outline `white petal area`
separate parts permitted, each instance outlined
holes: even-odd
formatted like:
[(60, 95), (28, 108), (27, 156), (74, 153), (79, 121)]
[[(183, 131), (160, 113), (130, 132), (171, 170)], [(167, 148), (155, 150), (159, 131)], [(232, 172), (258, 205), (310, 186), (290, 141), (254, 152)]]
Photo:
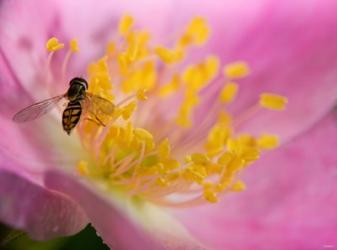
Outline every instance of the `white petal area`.
[(112, 248), (123, 249), (205, 249), (199, 243), (194, 240), (180, 224), (176, 221), (162, 208), (157, 207), (141, 200), (131, 199), (124, 193), (109, 189), (105, 185), (96, 183), (90, 183), (84, 180), (64, 175), (60, 172), (50, 171), (46, 177), (45, 182), (48, 187), (54, 190), (67, 194), (80, 204), (91, 222), (107, 244)]

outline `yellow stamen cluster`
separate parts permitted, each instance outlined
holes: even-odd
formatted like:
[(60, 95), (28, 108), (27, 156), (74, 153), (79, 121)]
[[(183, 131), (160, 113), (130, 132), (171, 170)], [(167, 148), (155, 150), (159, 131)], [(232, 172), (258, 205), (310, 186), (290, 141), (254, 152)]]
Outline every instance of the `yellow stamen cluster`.
[(210, 83), (211, 80), (217, 75), (219, 68), (219, 59), (214, 56), (208, 56), (202, 62), (192, 65), (187, 66), (182, 75), (182, 83), (181, 88), (177, 88), (176, 91), (183, 89), (184, 93), (184, 98), (181, 105), (176, 119), (176, 123), (181, 126), (187, 128), (192, 126), (192, 117), (194, 109), (200, 102), (199, 92)]
[(196, 17), (190, 22), (182, 36), (181, 36), (179, 40), (178, 38), (177, 45), (184, 48), (193, 45), (201, 46), (202, 45), (208, 40), (209, 36), (210, 30), (205, 20), (201, 17)]
[[(185, 205), (200, 204), (206, 201), (213, 203), (218, 201), (219, 196), (225, 192), (237, 192), (245, 189), (245, 185), (239, 178), (239, 173), (258, 159), (264, 150), (269, 150), (278, 146), (279, 140), (276, 135), (266, 134), (256, 137), (249, 134), (240, 134), (236, 132), (235, 119), (225, 110), (238, 94), (239, 86), (233, 79), (239, 79), (247, 76), (250, 70), (246, 62), (238, 62), (225, 66), (223, 70), (225, 78), (218, 81), (226, 83), (213, 101), (219, 105), (202, 114), (204, 120), (196, 125), (194, 115), (197, 108), (205, 96), (204, 90), (219, 75), (220, 61), (216, 56), (211, 55), (193, 64), (188, 64), (184, 61), (191, 46), (200, 46), (206, 42), (210, 33), (209, 28), (204, 19), (198, 17), (193, 20), (171, 48), (152, 44), (150, 35), (146, 31), (134, 29), (134, 19), (130, 16), (124, 16), (120, 22), (116, 41), (109, 42), (104, 56), (88, 66), (89, 91), (108, 99), (116, 105), (114, 112), (108, 115), (98, 114), (107, 126), (103, 127), (89, 121), (81, 122), (79, 131), (82, 142), (92, 155), (93, 162), (79, 161), (77, 168), (80, 175), (104, 181), (113, 187), (125, 190), (131, 194), (140, 196), (163, 205)], [(279, 110), (285, 108), (286, 98), (272, 94), (261, 94), (260, 105), (270, 109)], [(77, 51), (77, 42), (70, 44), (72, 51)], [(167, 197), (172, 195), (184, 196), (171, 200)], [(166, 106), (160, 106), (166, 102), (170, 103)]]

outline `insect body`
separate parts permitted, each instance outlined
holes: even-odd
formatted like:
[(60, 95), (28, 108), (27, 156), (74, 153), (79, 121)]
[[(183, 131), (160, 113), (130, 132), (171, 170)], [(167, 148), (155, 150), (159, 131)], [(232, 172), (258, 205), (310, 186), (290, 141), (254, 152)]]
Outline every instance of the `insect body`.
[(62, 120), (63, 129), (69, 134), (72, 129), (76, 126), (80, 119), (80, 117), (82, 113), (82, 107), (80, 102), (79, 101), (75, 101), (73, 102), (69, 102), (66, 108), (63, 113)]
[(84, 79), (78, 78), (73, 78), (70, 82), (70, 86), (68, 90), (66, 95), (68, 98), (69, 102), (66, 108), (63, 113), (62, 120), (63, 129), (69, 134), (70, 134), (71, 130), (76, 126), (80, 119), (82, 112), (82, 107), (81, 103), (85, 98), (85, 94), (88, 87), (87, 83)]
[(114, 105), (106, 99), (96, 95), (87, 92), (88, 84), (86, 80), (82, 78), (76, 77), (71, 80), (69, 89), (65, 94), (54, 97), (31, 105), (25, 108), (14, 115), (13, 120), (19, 123), (33, 120), (38, 118), (50, 111), (55, 105), (65, 98), (69, 101), (63, 113), (62, 120), (63, 129), (69, 134), (73, 128), (77, 125), (84, 113), (88, 119), (104, 126), (103, 122), (99, 119), (99, 115), (111, 115), (114, 110)]

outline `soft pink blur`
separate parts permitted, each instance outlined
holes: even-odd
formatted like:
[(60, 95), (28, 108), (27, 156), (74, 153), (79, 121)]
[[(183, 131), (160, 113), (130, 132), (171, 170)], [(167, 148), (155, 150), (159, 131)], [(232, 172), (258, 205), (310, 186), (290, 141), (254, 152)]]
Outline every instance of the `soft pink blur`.
[[(241, 194), (233, 194), (225, 197), (223, 202), (205, 207), (174, 212), (196, 238), (207, 246), (217, 249), (315, 249), (337, 244), (335, 235), (337, 216), (333, 209), (337, 197), (334, 193), (336, 160), (333, 156), (336, 142), (336, 129), (334, 116), (326, 117), (333, 107), (337, 93), (337, 36), (335, 29), (337, 22), (337, 1), (304, 0), (294, 1), (261, 0), (248, 3), (244, 0), (232, 1), (160, 1), (148, 0), (135, 3), (131, 1), (99, 2), (90, 0), (80, 1), (50, 1), (34, 0), (29, 2), (16, 0), (0, 2), (0, 96), (4, 103), (0, 108), (0, 131), (2, 136), (0, 143), (0, 178), (11, 180), (12, 192), (7, 193), (9, 183), (0, 181), (0, 202), (5, 205), (0, 206), (0, 220), (13, 226), (27, 230), (33, 238), (46, 239), (54, 236), (74, 233), (82, 228), (89, 219), (110, 246), (133, 249), (142, 246), (158, 248), (158, 244), (136, 226), (110, 204), (89, 191), (79, 183), (62, 175), (49, 172), (47, 180), (50, 189), (45, 189), (44, 178), (49, 165), (56, 165), (48, 149), (49, 142), (45, 140), (49, 130), (40, 128), (37, 121), (33, 127), (18, 127), (9, 120), (14, 111), (39, 98), (38, 92), (42, 85), (40, 81), (47, 55), (44, 48), (45, 41), (53, 35), (65, 41), (76, 36), (80, 43), (81, 51), (72, 62), (68, 71), (69, 77), (85, 74), (85, 69), (89, 61), (101, 55), (106, 41), (113, 36), (119, 17), (126, 12), (134, 15), (139, 25), (148, 28), (154, 35), (154, 41), (169, 41), (194, 15), (202, 15), (208, 20), (212, 29), (212, 38), (206, 47), (190, 56), (195, 60), (208, 53), (216, 53), (224, 63), (237, 60), (246, 60), (251, 66), (253, 74), (241, 82), (241, 91), (232, 110), (237, 115), (256, 102), (259, 93), (263, 91), (276, 92), (289, 97), (289, 107), (284, 113), (262, 112), (240, 128), (257, 134), (262, 131), (279, 133), (285, 144), (278, 150), (267, 155), (242, 175), (248, 186), (248, 190)], [(32, 212), (37, 205), (48, 208), (51, 201), (61, 207), (51, 213), (49, 209), (40, 210), (38, 216)], [(210, 109), (207, 99), (199, 109), (199, 120)], [(30, 200), (36, 192), (41, 203), (21, 203), (22, 200)], [(52, 65), (56, 67), (63, 57), (61, 52)], [(14, 208), (20, 216), (16, 217), (7, 212)], [(59, 89), (63, 89), (66, 83), (60, 83)], [(28, 192), (20, 192), (23, 185)], [(194, 248), (189, 243), (185, 247)], [(92, 211), (105, 211), (98, 214)]]

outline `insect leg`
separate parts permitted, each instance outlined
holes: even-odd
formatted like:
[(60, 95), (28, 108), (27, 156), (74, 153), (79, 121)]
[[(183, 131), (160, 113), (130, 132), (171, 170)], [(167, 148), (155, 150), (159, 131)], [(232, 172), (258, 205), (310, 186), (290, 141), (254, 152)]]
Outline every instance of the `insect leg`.
[(107, 126), (96, 116), (95, 115), (95, 119), (89, 117), (85, 117), (84, 119), (95, 123), (96, 125), (101, 126), (105, 126), (103, 127)]
[(84, 118), (84, 119), (92, 122), (99, 126), (102, 125), (94, 119), (90, 118)]
[(100, 125), (105, 127), (106, 125), (100, 120), (96, 114), (95, 115), (96, 120), (100, 123)]

